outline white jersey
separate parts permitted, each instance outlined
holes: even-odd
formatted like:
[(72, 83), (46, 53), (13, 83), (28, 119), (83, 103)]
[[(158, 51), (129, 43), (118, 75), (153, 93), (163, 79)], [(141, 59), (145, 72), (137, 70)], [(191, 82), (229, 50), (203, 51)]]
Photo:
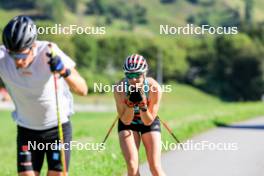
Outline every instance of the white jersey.
[[(28, 68), (24, 69), (17, 69), (13, 58), (10, 57), (4, 46), (0, 46), (0, 76), (4, 82), (9, 93), (15, 105), (15, 110), (12, 114), (13, 118), (19, 126), (36, 130), (45, 130), (57, 126), (57, 120), (56, 105), (55, 94), (54, 79), (48, 64), (49, 58), (45, 55), (49, 51), (48, 44), (51, 42), (43, 41), (36, 41), (36, 46), (33, 51), (34, 55), (34, 60)], [(58, 81), (58, 92), (60, 115), (62, 123), (69, 121), (68, 117), (73, 114), (73, 100), (72, 95), (66, 82), (62, 77)], [(60, 50), (56, 44), (52, 43), (53, 49), (56, 54), (61, 57), (62, 61), (67, 68), (73, 68), (76, 64), (64, 53)]]

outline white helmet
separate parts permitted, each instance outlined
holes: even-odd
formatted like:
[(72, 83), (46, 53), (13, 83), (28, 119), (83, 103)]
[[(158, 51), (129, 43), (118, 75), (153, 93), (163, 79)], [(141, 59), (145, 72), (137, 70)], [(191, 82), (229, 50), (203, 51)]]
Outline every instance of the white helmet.
[(123, 67), (124, 72), (127, 73), (135, 73), (133, 72), (145, 73), (148, 69), (148, 65), (145, 58), (141, 55), (135, 54), (128, 56), (125, 61)]

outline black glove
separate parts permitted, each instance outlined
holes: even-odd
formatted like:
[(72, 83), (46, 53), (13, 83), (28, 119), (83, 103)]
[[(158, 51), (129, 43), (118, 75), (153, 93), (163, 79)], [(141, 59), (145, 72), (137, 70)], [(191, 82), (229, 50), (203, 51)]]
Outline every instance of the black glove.
[(128, 100), (134, 103), (135, 104), (141, 101), (142, 101), (142, 97), (139, 91), (137, 90), (135, 90), (137, 89), (133, 87), (132, 89), (131, 87), (131, 90), (128, 95)]
[(129, 98), (128, 96), (129, 101), (134, 102), (132, 103), (138, 104), (144, 101), (145, 103), (146, 99), (145, 93), (142, 88), (133, 88), (129, 94)]
[(51, 54), (47, 54), (47, 55), (50, 59), (48, 63), (50, 66), (51, 73), (52, 72), (60, 72), (64, 69), (64, 65), (60, 57), (58, 56), (53, 56), (53, 58)]

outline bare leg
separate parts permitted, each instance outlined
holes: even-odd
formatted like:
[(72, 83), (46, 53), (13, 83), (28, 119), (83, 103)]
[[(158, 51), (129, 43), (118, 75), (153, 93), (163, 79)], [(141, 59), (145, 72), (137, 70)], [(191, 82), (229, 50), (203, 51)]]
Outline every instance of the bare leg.
[(33, 171), (25, 171), (23, 172), (19, 172), (18, 175), (21, 176), (39, 176), (39, 172)]
[(146, 152), (149, 165), (151, 172), (153, 176), (165, 176), (165, 174), (161, 166), (161, 136), (160, 132), (152, 131), (153, 132), (148, 132), (143, 134), (142, 136), (142, 140), (145, 147)]
[(122, 150), (124, 157), (126, 161), (128, 173), (128, 176), (139, 176), (139, 166), (138, 155), (138, 151), (140, 144), (140, 136), (138, 132), (134, 132), (130, 130), (124, 130), (119, 132), (119, 136), (120, 146)]
[[(47, 176), (63, 176), (63, 172), (61, 172), (49, 170)], [(67, 174), (68, 176), (68, 173)]]

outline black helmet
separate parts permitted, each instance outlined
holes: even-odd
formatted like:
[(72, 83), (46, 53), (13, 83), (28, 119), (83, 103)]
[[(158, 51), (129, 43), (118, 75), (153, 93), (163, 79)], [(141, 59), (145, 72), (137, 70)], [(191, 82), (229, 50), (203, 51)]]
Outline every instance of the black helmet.
[(3, 31), (2, 37), (3, 41), (3, 43), (7, 49), (14, 51), (19, 51), (31, 47), (35, 41), (37, 37), (37, 31), (36, 26), (32, 20), (27, 16), (25, 16), (21, 15), (14, 18), (6, 25)]

